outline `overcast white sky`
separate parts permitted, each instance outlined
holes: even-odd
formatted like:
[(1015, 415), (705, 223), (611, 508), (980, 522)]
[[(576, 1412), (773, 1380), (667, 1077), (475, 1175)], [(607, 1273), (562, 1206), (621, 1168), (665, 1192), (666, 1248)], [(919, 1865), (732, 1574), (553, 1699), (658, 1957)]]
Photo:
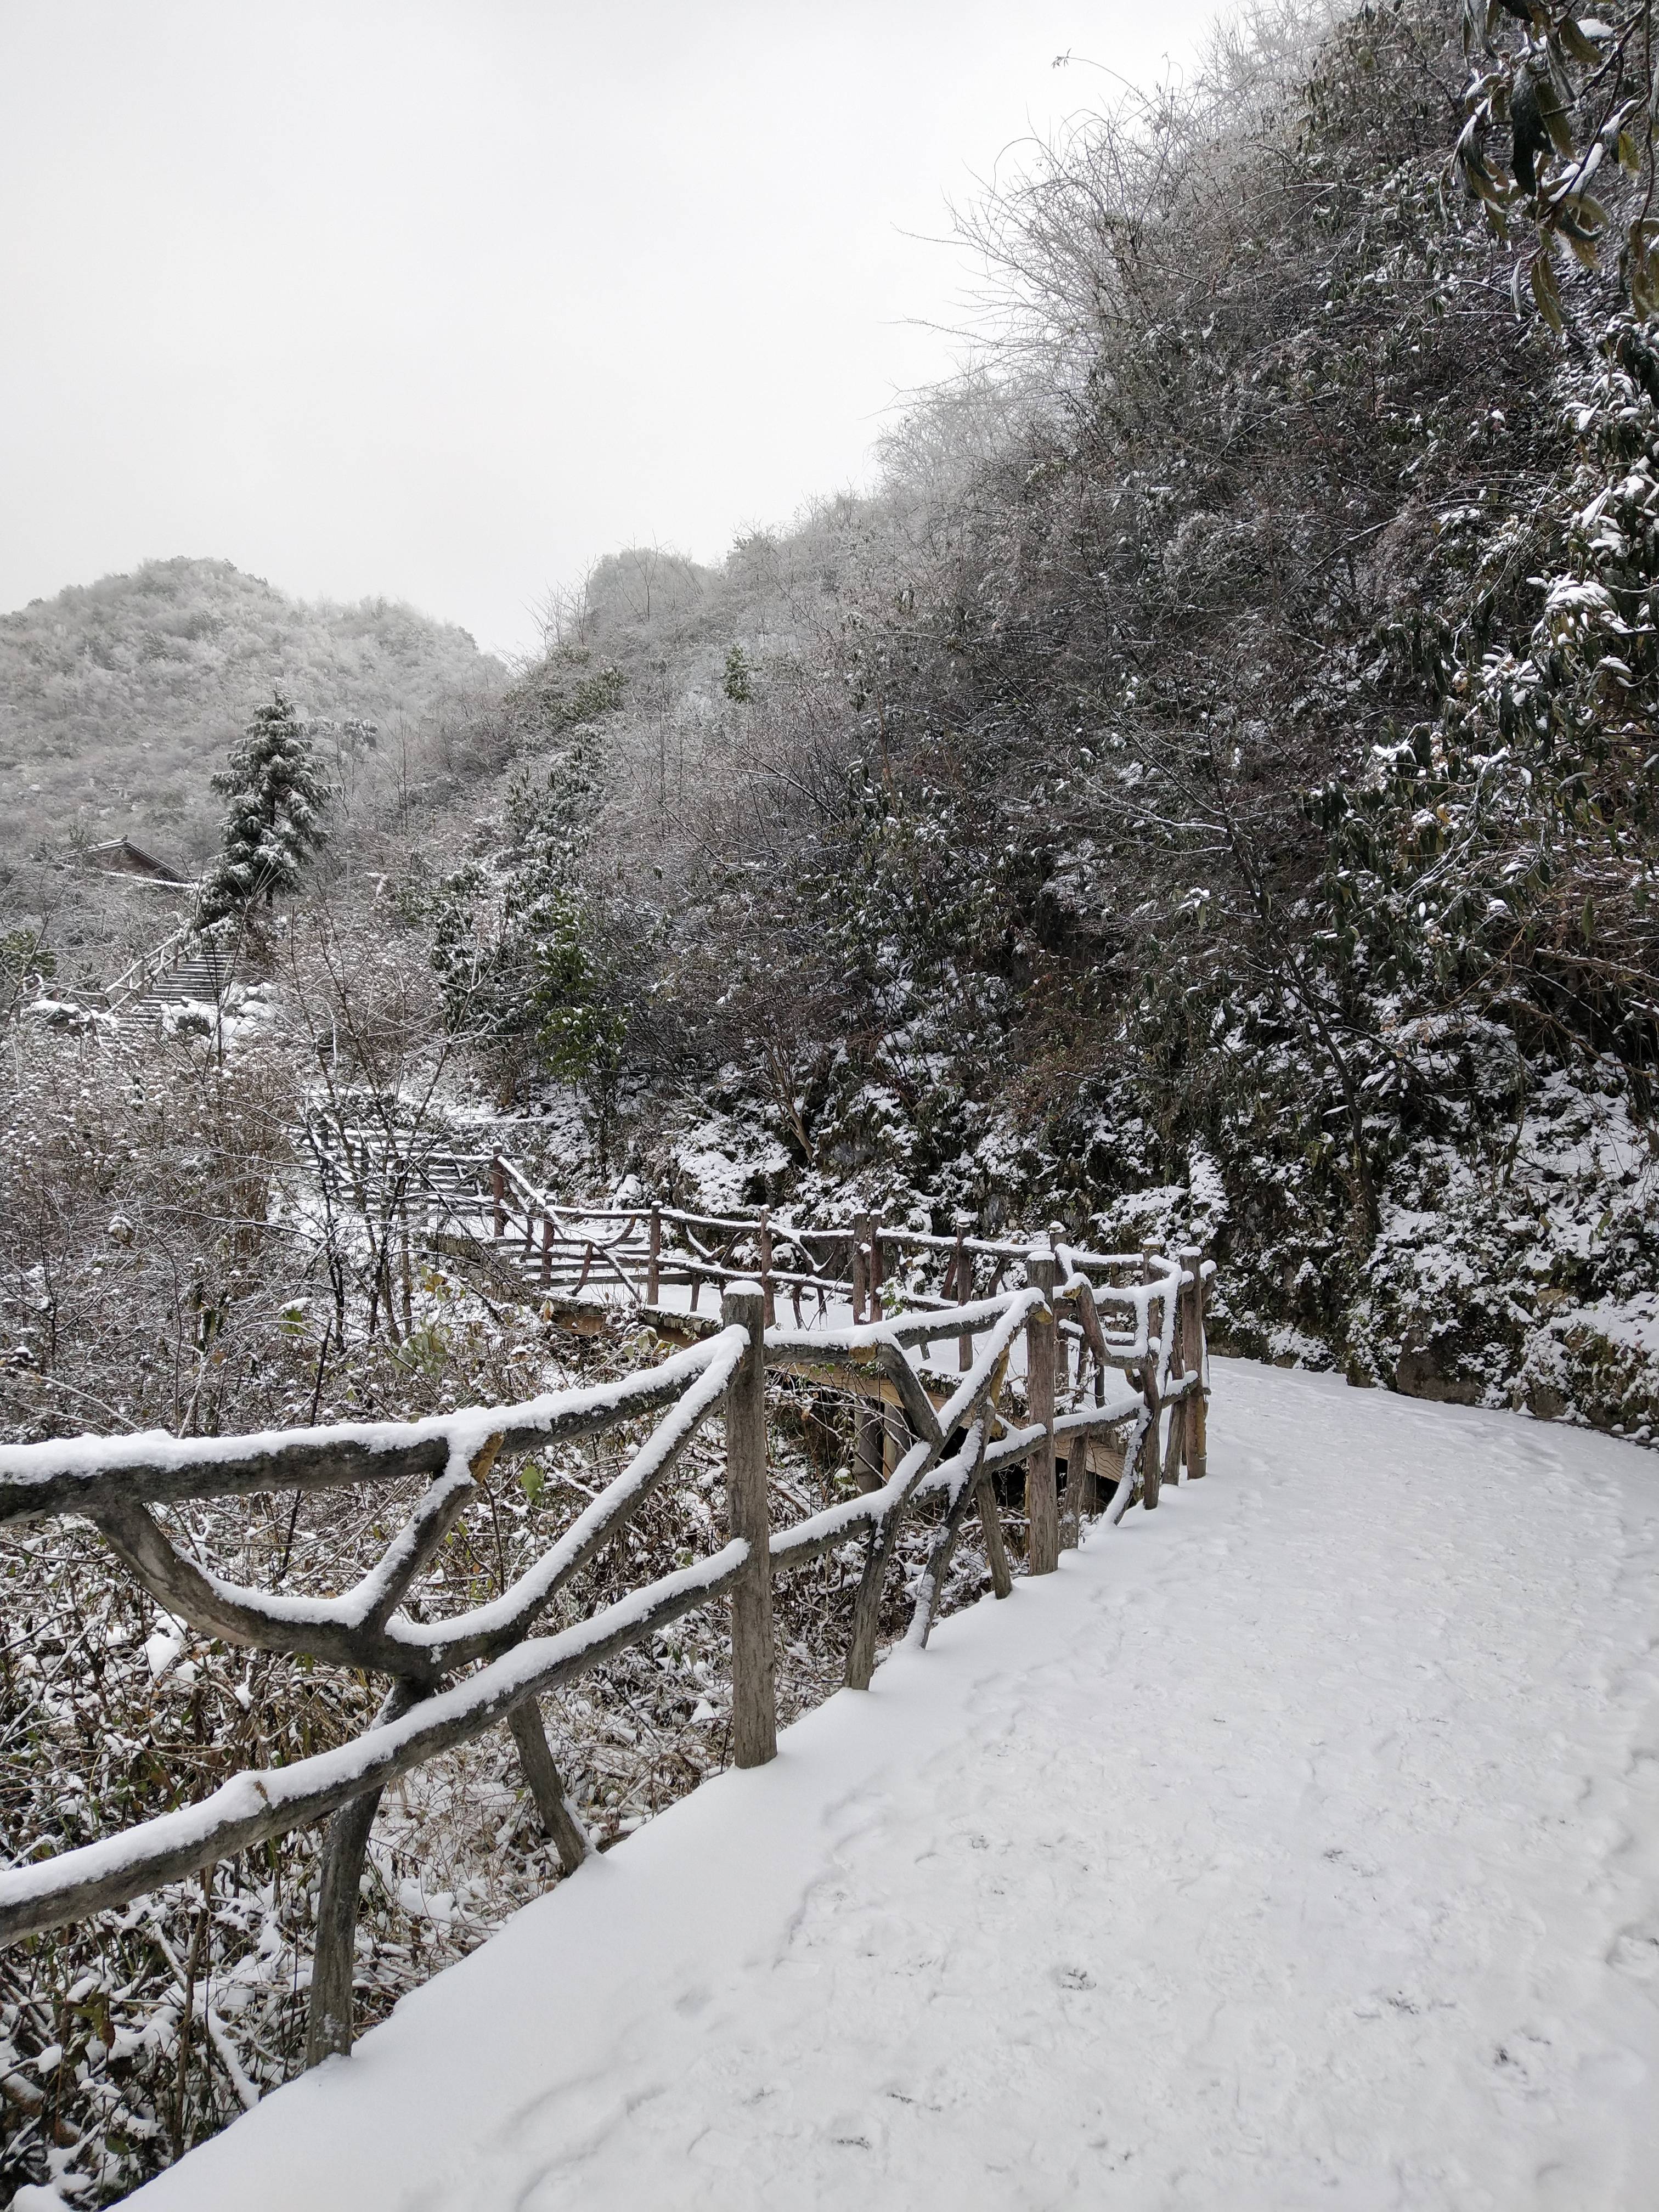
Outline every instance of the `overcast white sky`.
[(947, 249), (918, 241), (1018, 138), (1100, 98), (1107, 82), (1088, 67), (1052, 68), (1067, 49), (1142, 82), (1191, 62), (1215, 0), (0, 0), (0, 608), (174, 552), (220, 556), (301, 595), (404, 597), (508, 651), (532, 642), (536, 603), (605, 550), (643, 539), (718, 558), (737, 528), (787, 519), (807, 496), (857, 481), (893, 395), (944, 368), (946, 343), (912, 323), (950, 316), (963, 268)]

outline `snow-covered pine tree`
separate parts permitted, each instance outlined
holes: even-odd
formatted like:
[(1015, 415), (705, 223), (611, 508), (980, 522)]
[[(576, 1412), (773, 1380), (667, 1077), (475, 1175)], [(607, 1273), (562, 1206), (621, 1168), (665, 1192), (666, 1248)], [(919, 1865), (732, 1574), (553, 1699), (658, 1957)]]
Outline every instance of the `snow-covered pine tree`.
[(315, 758), (308, 726), (296, 717), (292, 703), (277, 687), (271, 703), (257, 708), (224, 772), (212, 777), (213, 787), (228, 798), (221, 852), (205, 878), (198, 902), (196, 922), (201, 928), (246, 909), (262, 896), (269, 906), (278, 891), (295, 889), (304, 863), (326, 840), (322, 817), (328, 804), (328, 782)]

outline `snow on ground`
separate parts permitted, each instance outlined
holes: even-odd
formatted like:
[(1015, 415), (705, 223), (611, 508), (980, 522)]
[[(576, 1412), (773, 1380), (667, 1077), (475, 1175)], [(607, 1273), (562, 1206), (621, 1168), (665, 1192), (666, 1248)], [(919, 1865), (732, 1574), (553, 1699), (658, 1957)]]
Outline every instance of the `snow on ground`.
[(1652, 2207), (1659, 2191), (1659, 1462), (1633, 1446), (1510, 1417), (1346, 1389), (1339, 1381), (1217, 1361), (1210, 1479), (1092, 1538), (1054, 1577), (947, 1620), (925, 1655), (896, 1656), (865, 1697), (846, 1692), (787, 1732), (775, 1766), (711, 1783), (518, 1917), (482, 1950), (408, 1999), (353, 2055), (283, 2090), (140, 2195), (143, 2212), (556, 2212), (556, 2208), (1174, 2207), (1419, 2212)]

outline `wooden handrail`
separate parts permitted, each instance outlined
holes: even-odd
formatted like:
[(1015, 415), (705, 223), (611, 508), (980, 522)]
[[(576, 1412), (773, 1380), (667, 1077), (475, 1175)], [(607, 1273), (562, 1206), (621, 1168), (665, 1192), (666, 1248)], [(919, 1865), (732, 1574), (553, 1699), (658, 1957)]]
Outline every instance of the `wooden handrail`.
[[(240, 1773), (199, 1802), (78, 1848), (0, 1873), (0, 1942), (13, 1942), (107, 1908), (300, 1826), (327, 1819), (307, 2063), (351, 2046), (351, 1960), (360, 1879), (374, 1808), (386, 1783), (500, 1723), (510, 1729), (529, 1788), (568, 1868), (589, 1848), (568, 1805), (537, 1711), (537, 1698), (591, 1671), (693, 1609), (728, 1595), (733, 1607), (733, 1750), (739, 1764), (764, 1764), (776, 1747), (770, 1578), (857, 1539), (865, 1546), (845, 1673), (849, 1686), (869, 1685), (883, 1606), (905, 1515), (921, 1495), (942, 1494), (946, 1508), (917, 1588), (910, 1639), (925, 1645), (965, 1512), (978, 1507), (997, 1595), (1011, 1586), (994, 1481), (1024, 1466), (1031, 1572), (1052, 1571), (1062, 1541), (1080, 1541), (1086, 1439), (1128, 1429), (1112, 1521), (1180, 1468), (1176, 1423), (1189, 1474), (1204, 1473), (1203, 1285), (1211, 1268), (1189, 1248), (1176, 1263), (1148, 1254), (1146, 1282), (1129, 1289), (1093, 1285), (1073, 1255), (1043, 1243), (1027, 1251), (1024, 1287), (823, 1331), (767, 1326), (761, 1285), (729, 1283), (720, 1327), (690, 1348), (619, 1382), (409, 1423), (373, 1423), (227, 1438), (89, 1437), (0, 1449), (0, 1523), (80, 1513), (167, 1611), (207, 1636), (248, 1647), (301, 1654), (383, 1677), (391, 1686), (377, 1720), (349, 1744), (289, 1765)], [(374, 1567), (338, 1598), (300, 1597), (233, 1584), (179, 1551), (149, 1508), (180, 1500), (407, 1479), (426, 1475), (426, 1489)], [(415, 1620), (403, 1602), (501, 1455), (611, 1430), (650, 1414), (659, 1417), (618, 1474), (499, 1598), (444, 1620)], [(764, 1376), (767, 1367), (882, 1398), (908, 1433), (872, 1488), (775, 1532), (768, 1517)], [(724, 1414), (731, 1540), (712, 1555), (641, 1587), (555, 1636), (535, 1632), (538, 1617), (654, 1495), (706, 1419)], [(1078, 1404), (1060, 1406), (1054, 1358), (1060, 1311), (1069, 1300), (1079, 1310)], [(908, 1352), (944, 1336), (972, 1348), (968, 1370), (952, 1382), (913, 1364)], [(1025, 1336), (1028, 1419), (1016, 1426), (999, 1407), (1016, 1340)], [(1103, 1299), (1135, 1315), (1135, 1337), (1112, 1343), (1097, 1316)], [(1063, 1534), (1054, 1519), (1056, 1446), (1067, 1447), (1069, 1505)], [(1108, 1391), (1104, 1371), (1116, 1364), (1133, 1382)], [(1160, 1460), (1159, 1417), (1170, 1409), (1170, 1444)], [(1083, 1398), (1084, 1355), (1092, 1360), (1092, 1403)], [(1175, 1368), (1178, 1316), (1186, 1358)]]

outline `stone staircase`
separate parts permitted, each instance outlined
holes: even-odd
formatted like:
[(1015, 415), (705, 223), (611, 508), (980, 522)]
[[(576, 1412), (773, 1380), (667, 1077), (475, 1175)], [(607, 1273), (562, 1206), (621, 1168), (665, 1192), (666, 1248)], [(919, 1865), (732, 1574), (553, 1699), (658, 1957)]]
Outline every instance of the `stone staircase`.
[(210, 945), (189, 950), (112, 1007), (117, 1039), (125, 1043), (143, 1044), (155, 1035), (161, 1024), (164, 1007), (195, 1005), (216, 1010), (230, 977), (232, 964)]

